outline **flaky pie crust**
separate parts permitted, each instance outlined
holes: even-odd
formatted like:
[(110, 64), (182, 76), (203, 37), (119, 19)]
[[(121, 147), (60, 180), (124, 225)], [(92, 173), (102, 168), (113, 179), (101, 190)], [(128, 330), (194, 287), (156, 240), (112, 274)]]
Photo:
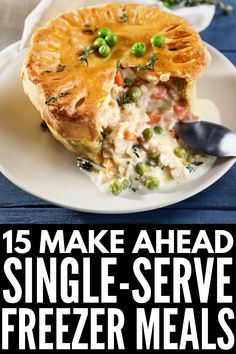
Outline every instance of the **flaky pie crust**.
[[(102, 115), (105, 109), (109, 109), (110, 94), (114, 81), (117, 66), (117, 62), (136, 67), (141, 64), (146, 64), (149, 57), (155, 52), (158, 61), (154, 71), (142, 74), (152, 75), (158, 78), (165, 73), (173, 77), (185, 78), (190, 83), (196, 80), (208, 66), (210, 61), (210, 56), (198, 33), (184, 20), (172, 14), (162, 11), (156, 6), (144, 6), (132, 4), (113, 4), (100, 7), (81, 8), (75, 11), (63, 14), (52, 20), (44, 27), (37, 30), (33, 37), (30, 51), (25, 61), (22, 71), (24, 90), (40, 113), (42, 117), (55, 137), (59, 140), (70, 150), (77, 154), (83, 154), (99, 162), (101, 149), (98, 140), (103, 129), (102, 122)], [(80, 60), (80, 56), (85, 46), (91, 46), (97, 36), (97, 29), (108, 26), (119, 38), (118, 44), (112, 48), (112, 55), (104, 59), (96, 53), (89, 55), (88, 65)], [(148, 48), (147, 54), (140, 58), (133, 56), (130, 50), (133, 44), (140, 41), (145, 42)], [(161, 48), (152, 48), (150, 38), (156, 34), (163, 34), (166, 39), (165, 45)], [(47, 104), (44, 103), (53, 96), (57, 99)]]

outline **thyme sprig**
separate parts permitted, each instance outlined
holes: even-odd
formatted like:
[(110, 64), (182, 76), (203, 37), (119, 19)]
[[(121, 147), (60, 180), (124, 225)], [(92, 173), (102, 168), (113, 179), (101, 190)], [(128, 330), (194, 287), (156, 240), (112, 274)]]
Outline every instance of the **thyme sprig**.
[[(62, 72), (66, 69), (66, 65), (59, 64), (56, 69), (57, 74), (58, 73)], [(45, 73), (49, 73), (56, 72), (50, 69), (48, 69), (43, 72)]]
[(89, 55), (93, 54), (94, 52), (94, 50), (89, 46), (85, 46), (82, 53), (81, 54), (79, 60), (80, 58), (81, 63), (84, 63), (85, 62), (88, 67), (88, 59)]
[(133, 102), (133, 99), (125, 93), (123, 92), (121, 92), (118, 97), (117, 100), (118, 105), (121, 106), (125, 104), (128, 104)]
[(204, 162), (198, 161), (194, 161), (192, 164), (197, 167), (201, 166)]
[(198, 161), (194, 161), (191, 163), (187, 164), (186, 168), (188, 169), (189, 173), (192, 173), (196, 171), (196, 167), (202, 166), (201, 165), (205, 162)]
[(93, 29), (93, 25), (90, 23), (86, 24), (85, 24), (84, 28), (85, 27), (83, 31), (81, 32), (86, 33), (94, 34), (97, 30), (97, 28)]
[(65, 70), (66, 66), (66, 65), (59, 64), (57, 68), (57, 72), (60, 73), (58, 72), (63, 72)]
[(126, 11), (124, 10), (122, 15), (120, 17), (119, 21), (120, 23), (124, 23), (127, 24), (129, 20), (129, 17)]
[(68, 90), (68, 91), (60, 93), (59, 96), (60, 97), (64, 97), (69, 95), (73, 92), (70, 90)]
[(78, 157), (77, 160), (77, 164), (79, 168), (84, 170), (90, 172), (93, 170), (93, 164), (88, 160), (84, 158), (80, 157)]
[(153, 71), (158, 61), (157, 57), (153, 54), (152, 56), (148, 58), (147, 63), (146, 65), (139, 65), (137, 68), (137, 70), (138, 72), (143, 71)]
[(67, 91), (59, 93), (57, 97), (55, 96), (53, 96), (49, 98), (45, 101), (45, 105), (49, 105), (51, 103), (56, 103), (58, 100), (58, 98), (62, 98), (71, 94), (73, 92), (70, 90)]
[(105, 169), (103, 166), (93, 162), (87, 159), (82, 157), (78, 157), (77, 160), (77, 166), (81, 169), (85, 170), (85, 171), (89, 172), (96, 171), (94, 172), (103, 171), (104, 173)]
[(57, 97), (54, 96), (49, 98), (45, 101), (46, 106), (47, 105), (50, 103), (54, 103), (57, 102)]
[(132, 147), (132, 149), (137, 158), (141, 157), (140, 156), (139, 153), (140, 151), (140, 147), (141, 149), (140, 145), (136, 144), (135, 143)]

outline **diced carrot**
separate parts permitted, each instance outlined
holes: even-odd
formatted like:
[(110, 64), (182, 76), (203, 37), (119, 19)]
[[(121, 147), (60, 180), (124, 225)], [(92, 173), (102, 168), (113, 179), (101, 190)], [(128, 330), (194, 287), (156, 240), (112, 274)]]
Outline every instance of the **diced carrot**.
[(171, 136), (175, 139), (179, 139), (179, 137), (176, 132), (175, 130), (171, 130), (170, 133)]
[(176, 113), (178, 120), (182, 121), (185, 120), (189, 120), (193, 119), (192, 113), (188, 110), (187, 110), (183, 107), (179, 105), (175, 105), (174, 108), (174, 112)]
[(120, 72), (119, 70), (116, 74), (115, 79), (115, 83), (119, 86), (124, 87), (124, 80), (121, 73)]
[(128, 130), (127, 129), (124, 133), (124, 139), (127, 140), (137, 141), (138, 139), (138, 137), (133, 133)]
[(147, 112), (148, 116), (149, 116), (149, 120), (148, 124), (150, 124), (150, 125), (159, 123), (161, 119), (161, 115), (162, 114), (158, 113)]
[(189, 111), (185, 111), (183, 116), (183, 120), (192, 120), (193, 118), (193, 116), (191, 112)]
[(183, 107), (179, 105), (174, 105), (173, 109), (174, 107), (174, 112), (178, 115), (182, 114), (184, 111), (184, 107)]

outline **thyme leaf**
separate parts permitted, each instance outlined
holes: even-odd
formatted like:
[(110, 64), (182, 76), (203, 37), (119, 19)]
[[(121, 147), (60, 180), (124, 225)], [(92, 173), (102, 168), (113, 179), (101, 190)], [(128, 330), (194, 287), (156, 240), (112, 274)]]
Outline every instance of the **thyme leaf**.
[(124, 9), (122, 16), (121, 14), (119, 22), (122, 23), (126, 23), (127, 24), (129, 20), (129, 18), (127, 13)]
[(195, 171), (194, 167), (190, 164), (189, 163), (186, 167), (189, 171), (189, 173), (193, 173)]
[(81, 54), (79, 60), (80, 58), (81, 63), (84, 63), (85, 62), (88, 67), (88, 59), (89, 55), (93, 54), (94, 52), (93, 48), (92, 50), (90, 46), (85, 46), (83, 52)]
[(55, 96), (48, 98), (45, 102), (46, 105), (50, 104), (48, 103), (53, 103), (57, 102), (57, 97), (53, 97)]
[(196, 167), (202, 166), (201, 165), (205, 162), (197, 161), (193, 161), (190, 165), (190, 162), (186, 167), (189, 171), (189, 173), (192, 173), (196, 171)]
[(139, 153), (138, 153), (140, 149), (140, 145), (136, 144), (135, 143), (132, 147), (132, 149), (137, 158), (141, 157), (140, 156)]
[(116, 66), (117, 70), (122, 68), (120, 60), (118, 60), (116, 64)]
[(58, 100), (58, 98), (61, 98), (66, 96), (72, 93), (72, 92), (73, 91), (69, 90), (65, 92), (63, 92), (58, 94), (58, 97), (54, 96), (49, 98), (45, 101), (46, 106), (47, 105), (51, 103), (56, 103)]
[(64, 97), (71, 94), (72, 92), (73, 91), (69, 90), (68, 91), (60, 93), (59, 96), (60, 97)]
[(204, 162), (198, 161), (194, 161), (192, 164), (197, 167), (201, 166), (203, 163)]
[(89, 161), (81, 157), (78, 157), (77, 161), (78, 167), (86, 171), (91, 172), (91, 171), (93, 168), (93, 164)]
[(87, 25), (86, 23), (84, 27), (86, 28), (81, 32), (86, 33), (94, 34), (97, 30), (97, 28), (95, 29), (91, 28), (94, 26), (92, 24), (88, 23)]
[(58, 74), (59, 72), (63, 72), (65, 70), (66, 66), (66, 65), (59, 64), (57, 70)]
[(148, 58), (147, 63), (146, 65), (139, 65), (137, 68), (137, 70), (138, 72), (143, 71), (153, 71), (158, 61), (157, 57), (154, 54)]
[[(66, 65), (59, 64), (57, 67), (56, 72), (58, 72), (59, 73), (64, 71), (66, 67)], [(45, 73), (51, 73), (54, 71), (52, 70), (48, 69), (43, 72)]]

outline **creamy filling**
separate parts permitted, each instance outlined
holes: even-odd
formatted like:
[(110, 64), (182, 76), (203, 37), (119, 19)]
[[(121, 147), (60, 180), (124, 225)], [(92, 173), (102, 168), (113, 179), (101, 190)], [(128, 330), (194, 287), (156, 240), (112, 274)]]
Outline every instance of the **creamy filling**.
[(111, 101), (109, 105), (113, 109), (105, 114), (110, 116), (109, 125), (105, 127), (103, 134), (103, 151), (104, 169), (100, 169), (90, 173), (92, 180), (103, 190), (108, 190), (115, 195), (130, 190), (135, 191), (161, 190), (172, 183), (179, 184), (190, 179), (204, 163), (209, 165), (209, 157), (196, 152), (184, 144), (177, 136), (174, 129), (176, 122), (180, 120), (198, 119), (191, 113), (186, 94), (186, 81), (181, 79), (171, 79), (166, 82), (151, 82), (141, 79), (137, 79), (134, 72), (130, 69), (125, 69), (118, 72), (111, 94)]

